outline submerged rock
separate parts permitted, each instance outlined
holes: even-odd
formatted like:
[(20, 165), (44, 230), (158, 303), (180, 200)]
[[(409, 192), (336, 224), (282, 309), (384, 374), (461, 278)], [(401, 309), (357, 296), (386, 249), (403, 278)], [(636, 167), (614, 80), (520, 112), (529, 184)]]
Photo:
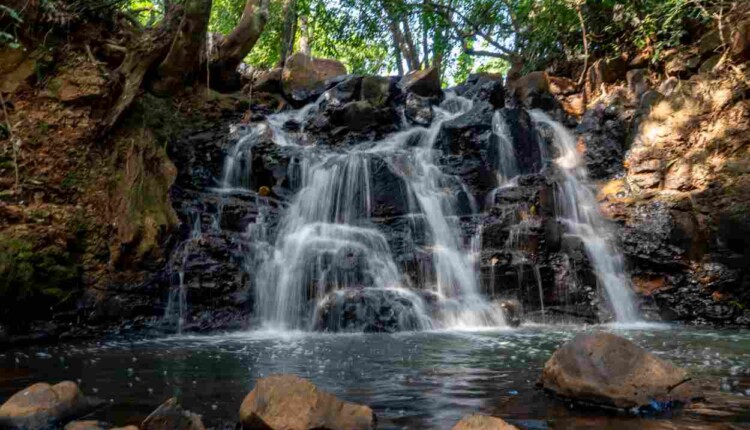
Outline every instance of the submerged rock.
[(375, 415), (369, 407), (343, 401), (331, 394), (320, 390), (308, 380), (292, 375), (274, 375), (266, 378), (259, 379), (255, 387), (242, 402), (240, 409), (240, 422), (245, 430), (363, 430), (376, 428), (377, 422)]
[(85, 397), (75, 382), (65, 381), (54, 385), (50, 385), (46, 383), (37, 383), (22, 390), (10, 397), (0, 408), (0, 428), (25, 429), (31, 430), (47, 428), (64, 423), (69, 420), (85, 414), (95, 408), (100, 402), (95, 399)]
[(658, 358), (628, 340), (609, 333), (580, 334), (558, 349), (545, 365), (541, 379), (539, 383), (545, 390), (563, 398), (599, 406), (626, 409), (641, 407), (652, 407), (660, 409), (678, 404), (686, 404), (700, 396), (698, 388), (691, 383), (686, 371)]
[(503, 420), (495, 417), (477, 414), (473, 414), (462, 418), (451, 430), (517, 430), (517, 427), (509, 424)]
[(80, 421), (73, 421), (64, 426), (64, 430), (102, 430), (109, 429), (112, 427), (108, 423), (95, 420), (82, 420)]
[(179, 404), (176, 398), (170, 398), (155, 410), (145, 419), (141, 425), (141, 430), (204, 430), (205, 428), (202, 422), (200, 415), (184, 410)]

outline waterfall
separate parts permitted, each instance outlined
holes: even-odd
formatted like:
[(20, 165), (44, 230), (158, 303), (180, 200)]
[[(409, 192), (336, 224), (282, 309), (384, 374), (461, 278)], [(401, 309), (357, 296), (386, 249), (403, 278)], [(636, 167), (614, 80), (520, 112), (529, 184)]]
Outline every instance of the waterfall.
[[(437, 151), (434, 147), (442, 124), (469, 111), (473, 103), (467, 99), (448, 94), (441, 106), (434, 108), (435, 119), (429, 127), (410, 127), (376, 142), (362, 142), (344, 150), (306, 145), (305, 123), (327, 98), (325, 93), (318, 101), (301, 109), (270, 116), (265, 123), (256, 125), (238, 142), (225, 163), (223, 188), (246, 188), (249, 183), (251, 154), (254, 142), (270, 133), (275, 145), (297, 147), (299, 151), (289, 166), (289, 177), (298, 190), (283, 214), (266, 260), (255, 265), (256, 313), (265, 326), (280, 329), (311, 329), (324, 319), (337, 328), (345, 325), (343, 308), (347, 299), (372, 302), (391, 307), (403, 329), (483, 327), (506, 326), (502, 309), (486, 300), (480, 293), (475, 261), (471, 251), (478, 241), (462, 238), (458, 211), (459, 195), (470, 196), (460, 179), (443, 173), (435, 162)], [(373, 164), (385, 165), (399, 183), (408, 201), (408, 218), (416, 220), (413, 228), (404, 231), (405, 241), (419, 247), (416, 235), (428, 242), (420, 248), (431, 256), (429, 267), (414, 279), (396, 264), (385, 233), (373, 216)], [(374, 311), (363, 305), (354, 308), (357, 315)], [(291, 120), (300, 127), (291, 133), (286, 126)], [(476, 203), (469, 197), (469, 206), (475, 211)], [(257, 232), (260, 227), (256, 225), (247, 231)]]
[(497, 138), (498, 149), (497, 170), (497, 179), (499, 185), (503, 185), (519, 174), (519, 170), (517, 164), (511, 135), (506, 121), (499, 110), (494, 112), (492, 120), (492, 128), (494, 136)]
[(598, 203), (589, 183), (585, 163), (577, 150), (575, 137), (561, 124), (539, 110), (534, 110), (529, 113), (535, 123), (548, 125), (553, 133), (555, 146), (559, 153), (555, 163), (562, 174), (557, 200), (559, 219), (566, 227), (568, 232), (581, 240), (599, 281), (604, 287), (608, 301), (615, 314), (616, 322), (621, 323), (637, 322), (639, 319), (631, 284), (624, 267), (624, 259), (613, 244), (612, 232), (599, 210)]

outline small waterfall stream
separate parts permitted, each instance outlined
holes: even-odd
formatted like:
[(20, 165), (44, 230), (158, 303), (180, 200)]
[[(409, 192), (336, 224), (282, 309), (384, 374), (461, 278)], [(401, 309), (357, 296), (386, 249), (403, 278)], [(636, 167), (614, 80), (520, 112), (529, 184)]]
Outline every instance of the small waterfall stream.
[(559, 218), (567, 228), (568, 232), (581, 240), (599, 281), (604, 287), (610, 305), (615, 315), (616, 323), (636, 323), (639, 319), (629, 278), (624, 267), (624, 258), (613, 245), (612, 231), (608, 226), (599, 209), (596, 197), (588, 182), (588, 175), (586, 166), (576, 147), (576, 138), (561, 124), (540, 110), (534, 110), (529, 113), (535, 123), (544, 124), (551, 128), (559, 155), (555, 162), (563, 176), (562, 181), (558, 184), (559, 192), (557, 199)]

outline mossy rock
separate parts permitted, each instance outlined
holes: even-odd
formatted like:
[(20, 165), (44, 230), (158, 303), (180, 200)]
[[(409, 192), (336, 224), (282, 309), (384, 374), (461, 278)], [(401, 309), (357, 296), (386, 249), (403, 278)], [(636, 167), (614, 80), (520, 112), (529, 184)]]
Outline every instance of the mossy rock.
[(70, 245), (76, 246), (76, 241), (66, 241), (50, 240), (32, 233), (24, 234), (3, 231), (0, 235), (0, 302), (4, 303), (0, 311), (0, 321), (12, 327), (22, 327), (34, 319), (48, 318), (52, 308), (66, 301), (81, 285), (82, 268), (78, 261), (77, 250)]

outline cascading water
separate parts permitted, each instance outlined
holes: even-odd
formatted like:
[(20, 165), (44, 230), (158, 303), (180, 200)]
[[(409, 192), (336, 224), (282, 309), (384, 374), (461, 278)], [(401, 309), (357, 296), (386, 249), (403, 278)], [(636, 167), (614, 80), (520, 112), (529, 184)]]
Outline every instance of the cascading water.
[(559, 153), (555, 163), (562, 174), (562, 180), (559, 184), (559, 194), (557, 198), (558, 212), (560, 219), (567, 228), (569, 233), (580, 238), (597, 276), (603, 286), (618, 323), (630, 323), (639, 321), (635, 300), (630, 281), (624, 268), (624, 258), (613, 245), (612, 233), (601, 213), (595, 196), (588, 182), (588, 173), (584, 162), (577, 150), (575, 137), (561, 124), (540, 110), (534, 110), (529, 113), (536, 124), (544, 124), (552, 129), (555, 145)]
[[(241, 139), (225, 164), (224, 189), (247, 187), (249, 170), (246, 160), (255, 141), (270, 130), (275, 145), (299, 147), (298, 160), (290, 165), (290, 182), (298, 182), (299, 188), (279, 223), (273, 248), (266, 261), (256, 265), (256, 313), (266, 326), (283, 329), (309, 329), (320, 318), (334, 318), (343, 313), (337, 306), (346, 299), (385, 301), (398, 315), (402, 329), (421, 329), (453, 327), (505, 326), (502, 308), (485, 300), (479, 293), (478, 277), (469, 246), (461, 237), (457, 207), (459, 194), (469, 195), (459, 179), (442, 173), (434, 161), (436, 151), (434, 145), (442, 124), (467, 112), (473, 106), (470, 100), (450, 95), (441, 106), (435, 108), (435, 119), (430, 127), (413, 127), (394, 134), (379, 142), (363, 142), (344, 152), (325, 151), (308, 146), (304, 126), (306, 120), (326, 98), (325, 93), (317, 102), (300, 110), (273, 115)], [(372, 216), (373, 205), (371, 165), (376, 162), (386, 165), (400, 182), (408, 201), (410, 216), (416, 220), (427, 243), (422, 249), (432, 256), (424, 274), (412, 278), (396, 264), (387, 239)], [(290, 119), (301, 125), (296, 132), (288, 132), (285, 126)], [(416, 244), (412, 231), (405, 231), (406, 240)], [(359, 313), (373, 310), (356, 308)], [(472, 200), (467, 205), (476, 208)]]
[(492, 130), (497, 139), (498, 145), (498, 158), (497, 163), (498, 167), (497, 172), (498, 180), (498, 184), (503, 185), (519, 174), (519, 170), (517, 164), (511, 136), (507, 123), (500, 111), (495, 111), (492, 120)]

